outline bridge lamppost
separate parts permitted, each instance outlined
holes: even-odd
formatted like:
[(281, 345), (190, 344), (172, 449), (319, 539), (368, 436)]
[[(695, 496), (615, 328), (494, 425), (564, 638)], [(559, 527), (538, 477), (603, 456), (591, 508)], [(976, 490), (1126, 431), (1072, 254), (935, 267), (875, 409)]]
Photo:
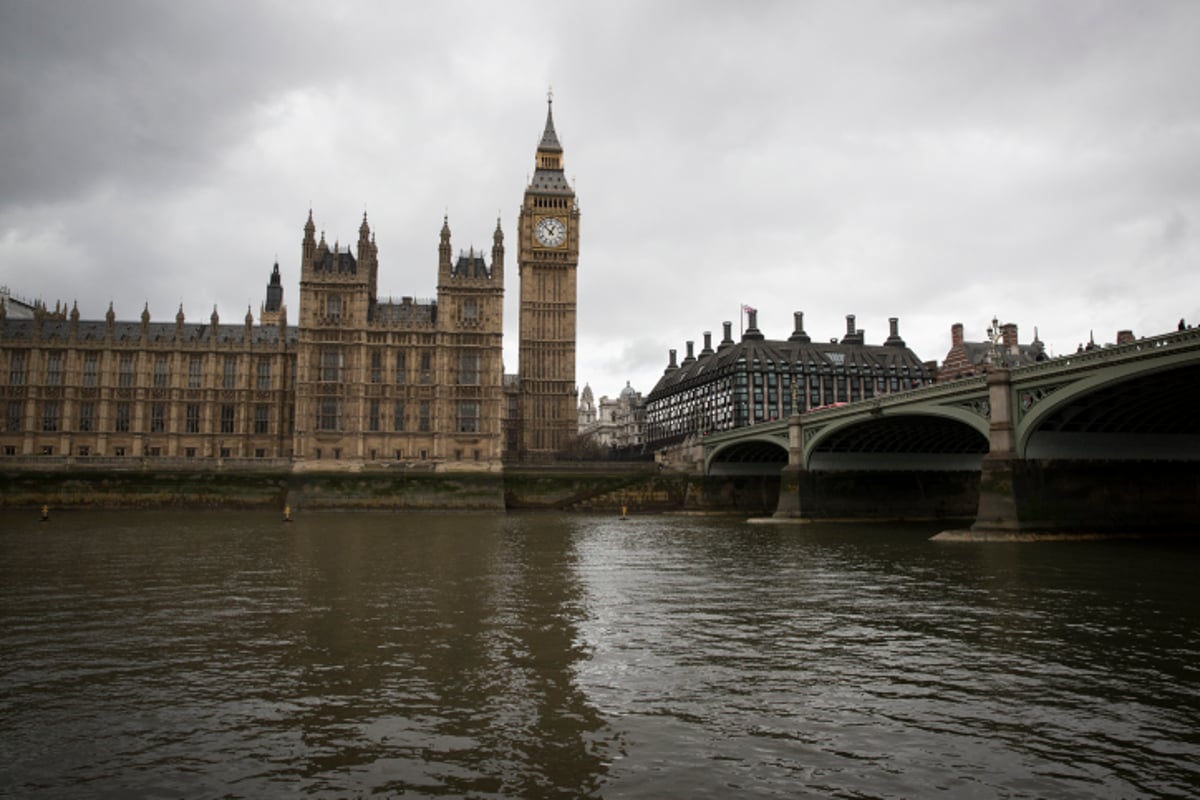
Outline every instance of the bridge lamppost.
[(999, 345), (1002, 335), (1002, 333), (998, 322), (998, 318), (994, 315), (991, 326), (987, 331), (991, 344), (991, 351), (990, 358), (992, 366), (999, 368), (1002, 364), (1001, 352)]

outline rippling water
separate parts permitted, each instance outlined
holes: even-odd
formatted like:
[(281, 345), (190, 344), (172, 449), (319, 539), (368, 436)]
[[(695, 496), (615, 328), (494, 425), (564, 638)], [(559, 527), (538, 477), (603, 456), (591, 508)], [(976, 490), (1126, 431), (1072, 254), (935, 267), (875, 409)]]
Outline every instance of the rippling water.
[(39, 798), (378, 796), (559, 797), (1186, 797), (1200, 792), (1200, 547), (1146, 542), (955, 544), (929, 542), (933, 527), (755, 525), (727, 518), (348, 514), (306, 515), (287, 525), (266, 514), (59, 513), (46, 525), (5, 511), (0, 525), (0, 796)]

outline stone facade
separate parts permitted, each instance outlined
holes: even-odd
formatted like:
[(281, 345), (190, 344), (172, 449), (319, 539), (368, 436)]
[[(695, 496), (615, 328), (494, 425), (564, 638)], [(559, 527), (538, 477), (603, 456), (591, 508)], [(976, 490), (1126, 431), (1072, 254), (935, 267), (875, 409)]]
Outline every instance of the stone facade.
[(518, 224), (521, 277), (520, 377), (503, 375), (504, 236), (498, 219), (489, 258), (473, 249), (453, 256), (448, 218), (443, 220), (438, 248), (436, 299), (380, 298), (377, 293), (379, 258), (374, 234), (364, 213), (355, 250), (318, 238), (310, 209), (301, 244), (299, 321), (289, 327), (279, 265), (273, 265), (257, 325), (249, 308), (242, 324), (222, 324), (215, 308), (207, 323), (188, 323), (181, 306), (173, 323), (152, 322), (148, 306), (136, 322), (118, 321), (111, 305), (104, 321), (82, 321), (78, 312), (4, 300), (0, 313), (0, 457), (90, 460), (131, 458), (196, 460), (279, 460), (295, 471), (387, 467), (499, 471), (504, 459), (554, 453), (574, 437), (575, 268), (578, 260), (578, 206), (562, 174), (561, 154), (549, 109), (535, 176), (526, 190)]
[(147, 307), (138, 322), (117, 322), (111, 304), (104, 321), (82, 321), (76, 306), (67, 316), (38, 309), (31, 319), (0, 318), (0, 387), (3, 409), (0, 456), (24, 456), (192, 458), (286, 458), (292, 455), (293, 393), (296, 335), (287, 325), (285, 312), (276, 325), (254, 325), (249, 309), (242, 324), (221, 324), (215, 308), (207, 323), (187, 323), (181, 306), (173, 323), (153, 323)]
[(564, 177), (563, 150), (557, 136), (549, 106), (544, 132), (537, 149), (535, 172), (525, 192), (518, 222), (518, 260), (520, 273), (519, 366), (520, 428), (518, 458), (527, 461), (551, 460), (574, 441), (577, 431), (575, 368), (576, 307), (580, 212), (574, 191)]
[(300, 321), (297, 345), (295, 457), (298, 469), (329, 468), (329, 462), (431, 462), (463, 469), (498, 469), (501, 461), (502, 335), (504, 260), (503, 234), (498, 221), (494, 232), (490, 266), (478, 252), (462, 252), (453, 260), (449, 222), (444, 220), (440, 235), (437, 298), (431, 301), (381, 299), (377, 295), (378, 251), (365, 214), (361, 225), (355, 254), (317, 239), (310, 213), (302, 245)]

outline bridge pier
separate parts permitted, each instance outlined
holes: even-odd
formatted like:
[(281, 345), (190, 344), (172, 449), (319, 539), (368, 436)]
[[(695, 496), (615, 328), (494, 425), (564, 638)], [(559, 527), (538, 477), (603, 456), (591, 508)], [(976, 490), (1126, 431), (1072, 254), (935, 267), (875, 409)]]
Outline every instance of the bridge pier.
[(779, 496), (774, 518), (803, 518), (801, 499), (801, 487), (806, 473), (803, 454), (802, 419), (800, 415), (794, 414), (789, 418), (789, 443), (788, 464), (781, 470)]
[(1011, 375), (1010, 370), (997, 368), (988, 373), (987, 382), (990, 409), (989, 452), (982, 458), (978, 509), (972, 531), (1014, 532), (1021, 530), (1021, 494), (1016, 476), (1018, 468), (1016, 454)]

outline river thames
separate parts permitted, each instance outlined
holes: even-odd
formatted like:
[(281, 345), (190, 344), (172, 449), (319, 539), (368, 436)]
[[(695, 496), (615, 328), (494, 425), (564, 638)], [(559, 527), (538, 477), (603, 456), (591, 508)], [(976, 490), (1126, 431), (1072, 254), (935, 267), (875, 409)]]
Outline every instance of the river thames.
[(285, 797), (644, 798), (817, 797), (1090, 798), (1185, 797), (1200, 794), (1200, 547), (1177, 542), (1116, 541), (965, 544), (928, 541), (939, 525), (766, 525), (727, 517), (440, 514), (308, 514), (287, 525), (269, 513), (56, 512), (48, 523), (6, 510), (0, 522), (0, 796), (27, 798), (264, 798)]

